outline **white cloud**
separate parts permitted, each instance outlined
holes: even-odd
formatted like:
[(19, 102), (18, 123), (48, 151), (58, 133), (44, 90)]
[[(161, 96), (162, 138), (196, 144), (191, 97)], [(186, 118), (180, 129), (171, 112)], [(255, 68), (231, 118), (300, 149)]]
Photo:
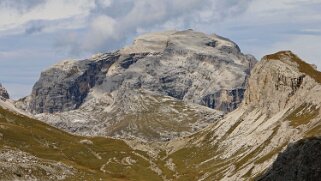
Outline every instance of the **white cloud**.
[(89, 51), (95, 49), (93, 48), (99, 47), (105, 44), (107, 39), (117, 39), (117, 32), (115, 32), (116, 21), (112, 18), (108, 16), (102, 15), (103, 16), (99, 16), (94, 19), (90, 26), (89, 32), (85, 38), (84, 37), (84, 41), (82, 44), (82, 49), (85, 50)]
[(37, 4), (25, 11), (20, 11), (19, 6), (11, 6), (9, 7), (4, 4), (0, 4), (0, 31), (7, 33), (12, 31), (18, 33), (24, 32), (23, 29), (25, 24), (32, 21), (42, 20), (43, 21), (49, 21), (62, 20), (69, 19), (72, 24), (72, 18), (77, 18), (81, 17), (85, 18), (89, 15), (90, 11), (94, 8), (96, 4), (90, 0), (47, 0), (43, 3)]
[[(200, 24), (213, 24), (217, 23), (223, 19), (244, 12), (251, 0), (232, 0), (228, 1), (210, 0), (201, 1), (199, 0), (165, 0), (161, 1), (157, 0), (140, 0), (138, 1), (126, 1), (127, 3), (122, 4), (122, 7), (114, 7), (116, 1), (111, 2), (108, 0), (107, 5), (110, 9), (115, 8), (130, 7), (126, 13), (118, 16), (109, 16), (109, 11), (99, 11), (100, 14), (93, 13), (89, 20), (92, 21), (86, 30), (85, 39), (81, 38), (83, 35), (70, 44), (64, 44), (67, 46), (74, 52), (95, 51), (104, 51), (118, 48), (121, 46), (131, 38), (142, 32), (155, 31), (161, 31), (165, 29), (183, 29), (196, 27)], [(67, 39), (62, 37), (57, 41), (61, 42), (61, 39)]]
[(103, 8), (109, 7), (112, 3), (112, 0), (98, 0), (97, 3), (99, 5), (103, 6)]

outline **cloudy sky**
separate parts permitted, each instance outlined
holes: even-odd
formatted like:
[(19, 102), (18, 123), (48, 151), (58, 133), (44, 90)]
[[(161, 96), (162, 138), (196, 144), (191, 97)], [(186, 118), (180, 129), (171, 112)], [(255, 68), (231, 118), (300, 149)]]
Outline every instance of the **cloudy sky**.
[(253, 54), (259, 59), (264, 55), (279, 50), (291, 50), (307, 61), (321, 67), (321, 0), (220, 0), (0, 0), (0, 80), (6, 87), (13, 98), (19, 98), (29, 94), (34, 83), (39, 78), (40, 72), (52, 64), (65, 59), (77, 59), (87, 57), (94, 53), (112, 51), (132, 42), (133, 38), (138, 35), (146, 32), (167, 30), (172, 29), (181, 30), (190, 28), (207, 33), (215, 33), (235, 41), (241, 48), (243, 52)]

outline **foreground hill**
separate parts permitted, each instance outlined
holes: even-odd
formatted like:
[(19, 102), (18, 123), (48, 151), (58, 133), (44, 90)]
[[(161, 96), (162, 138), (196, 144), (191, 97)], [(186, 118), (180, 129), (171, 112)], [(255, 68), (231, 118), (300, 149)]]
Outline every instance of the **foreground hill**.
[(133, 44), (113, 53), (108, 53), (97, 55), (89, 59), (78, 61), (66, 61), (58, 64), (43, 72), (34, 87), (31, 95), (17, 104), (35, 114), (39, 114), (38, 118), (61, 129), (71, 132), (84, 135), (100, 135), (127, 138), (133, 137), (145, 140), (167, 140), (184, 135), (188, 135), (221, 118), (222, 112), (229, 112), (237, 108), (243, 97), (248, 76), (256, 61), (253, 56), (243, 54), (239, 48), (234, 42), (216, 35), (208, 35), (190, 30), (184, 31), (170, 31), (143, 35), (136, 38)]

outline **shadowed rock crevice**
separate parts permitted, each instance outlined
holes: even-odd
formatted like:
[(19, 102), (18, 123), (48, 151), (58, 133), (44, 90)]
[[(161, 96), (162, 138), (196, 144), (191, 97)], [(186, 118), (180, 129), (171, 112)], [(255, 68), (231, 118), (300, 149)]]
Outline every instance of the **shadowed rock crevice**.
[(241, 88), (242, 89), (225, 90), (221, 90), (213, 94), (210, 94), (204, 97), (202, 101), (202, 104), (214, 109), (221, 110), (224, 112), (230, 112), (236, 109), (242, 101), (244, 97), (245, 89)]

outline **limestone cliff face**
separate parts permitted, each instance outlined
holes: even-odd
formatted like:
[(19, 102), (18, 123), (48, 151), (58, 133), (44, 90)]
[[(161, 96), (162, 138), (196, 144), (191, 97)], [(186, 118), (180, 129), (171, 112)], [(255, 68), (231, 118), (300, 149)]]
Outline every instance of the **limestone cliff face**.
[(10, 98), (8, 93), (7, 90), (3, 87), (1, 83), (0, 84), (0, 99), (1, 99), (5, 100)]
[(291, 52), (287, 51), (283, 51), (275, 54), (269, 55), (264, 57), (258, 64), (254, 70), (253, 70), (251, 78), (249, 80), (249, 85), (246, 94), (245, 105), (254, 105), (263, 109), (267, 113), (274, 114), (286, 108), (290, 104), (293, 97), (299, 89), (307, 89), (308, 87), (303, 86), (310, 86), (305, 84), (306, 73), (300, 70), (301, 64), (306, 64), (295, 55)]
[[(233, 110), (238, 106), (242, 99), (245, 85), (250, 72), (256, 61), (253, 56), (242, 54), (239, 48), (234, 42), (216, 35), (208, 35), (190, 30), (185, 31), (172, 31), (142, 35), (136, 39), (132, 45), (113, 53), (102, 54), (85, 60), (73, 62), (67, 61), (54, 66), (43, 72), (34, 87), (30, 98), (29, 107), (30, 111), (34, 113), (49, 113), (67, 111), (76, 109), (83, 104), (89, 92), (95, 90), (116, 95), (120, 92), (141, 89), (152, 91), (181, 100), (204, 105), (209, 107), (227, 112)], [(115, 102), (122, 97), (113, 96)], [(225, 95), (229, 95), (227, 99)]]

